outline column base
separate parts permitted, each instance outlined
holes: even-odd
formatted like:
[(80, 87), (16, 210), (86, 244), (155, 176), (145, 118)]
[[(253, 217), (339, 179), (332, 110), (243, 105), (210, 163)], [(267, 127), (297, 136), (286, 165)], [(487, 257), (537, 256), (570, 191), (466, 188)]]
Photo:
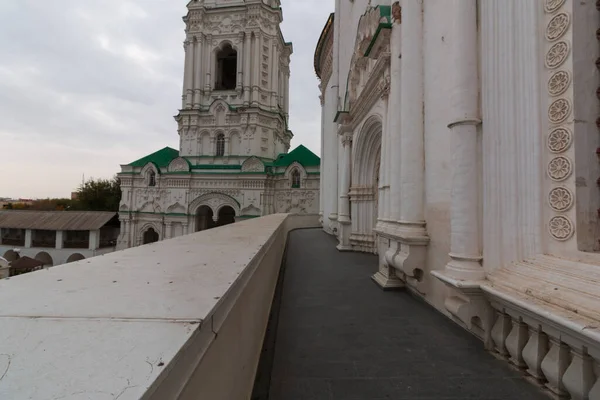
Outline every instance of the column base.
[(471, 331), (482, 338), (487, 346), (489, 341), (489, 335), (491, 331), (493, 320), (493, 310), (489, 302), (485, 297), (484, 293), (481, 288), (482, 281), (461, 280), (449, 275), (447, 270), (442, 271), (432, 271), (431, 274), (442, 282), (453, 291), (449, 294), (444, 303), (445, 307), (455, 320), (459, 321), (463, 324)]
[(401, 289), (405, 287), (405, 283), (401, 280), (396, 277), (391, 277), (387, 276), (380, 271), (371, 276), (371, 278), (379, 287), (385, 291), (390, 290), (396, 290)]
[(481, 264), (481, 257), (477, 257), (461, 256), (450, 253), (451, 261), (446, 265), (445, 272), (446, 275), (457, 280), (470, 281), (477, 281), (485, 279), (485, 272)]
[(338, 225), (339, 229), (338, 236), (339, 243), (336, 248), (340, 251), (352, 251), (353, 248), (350, 242), (351, 229), (351, 223), (350, 219), (346, 216), (340, 216), (338, 221)]

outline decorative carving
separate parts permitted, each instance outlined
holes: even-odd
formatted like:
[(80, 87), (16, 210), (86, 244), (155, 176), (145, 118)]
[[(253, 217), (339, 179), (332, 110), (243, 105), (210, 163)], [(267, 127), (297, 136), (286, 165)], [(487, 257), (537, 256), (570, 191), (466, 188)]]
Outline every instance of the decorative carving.
[(399, 23), (401, 23), (402, 17), (402, 12), (401, 7), (398, 0), (392, 4), (392, 15), (394, 22)]
[(551, 19), (548, 24), (546, 30), (546, 38), (550, 41), (554, 41), (562, 37), (567, 30), (569, 26), (570, 18), (569, 14), (564, 12), (558, 14)]
[(549, 231), (553, 238), (560, 241), (564, 241), (569, 239), (573, 234), (573, 225), (569, 218), (562, 216), (556, 216), (550, 219), (549, 224)]
[(245, 161), (242, 166), (242, 172), (264, 172), (264, 164), (258, 159), (254, 157), (252, 157)]
[(569, 189), (565, 187), (556, 187), (550, 191), (549, 196), (549, 203), (551, 208), (555, 211), (559, 212), (563, 212), (568, 210), (572, 207), (573, 203), (573, 195)]
[(558, 96), (564, 93), (568, 88), (571, 81), (570, 72), (562, 70), (564, 71), (559, 71), (555, 73), (549, 78), (547, 86), (548, 92), (551, 96)]
[(551, 103), (550, 107), (549, 105), (548, 115), (550, 122), (556, 124), (560, 123), (567, 119), (570, 114), (571, 110), (571, 104), (568, 99), (560, 98)]
[(551, 46), (546, 55), (545, 59), (545, 63), (548, 68), (556, 68), (563, 64), (568, 56), (570, 48), (569, 44), (565, 41), (560, 41)]
[(546, 12), (551, 13), (555, 12), (556, 11), (564, 4), (566, 0), (545, 0), (544, 8)]
[(571, 175), (572, 171), (572, 163), (567, 157), (559, 156), (554, 158), (549, 162), (547, 170), (549, 175), (552, 180), (557, 181), (562, 181), (566, 179)]
[(566, 128), (560, 127), (551, 131), (549, 135), (548, 134), (547, 146), (550, 151), (554, 153), (559, 153), (567, 150), (570, 146), (572, 142), (572, 133)]
[(168, 171), (170, 172), (189, 171), (189, 166), (188, 162), (184, 159), (180, 157), (175, 159), (169, 164)]

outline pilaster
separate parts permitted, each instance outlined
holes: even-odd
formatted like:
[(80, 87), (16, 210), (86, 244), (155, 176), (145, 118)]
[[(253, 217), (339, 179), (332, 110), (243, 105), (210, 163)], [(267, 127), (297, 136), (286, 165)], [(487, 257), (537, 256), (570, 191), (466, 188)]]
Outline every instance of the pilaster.
[(30, 229), (26, 229), (25, 232), (25, 248), (31, 248), (32, 246), (32, 230)]
[(348, 251), (353, 249), (350, 243), (351, 226), (350, 205), (349, 194), (350, 186), (351, 166), (352, 134), (348, 126), (342, 125), (338, 131), (343, 148), (342, 168), (341, 172), (340, 193), (338, 206), (339, 214), (338, 218), (339, 226), (339, 234), (338, 238), (339, 242), (337, 249), (341, 251)]
[(203, 45), (203, 40), (202, 35), (198, 35), (194, 43), (195, 47), (194, 72), (194, 91), (193, 108), (199, 108), (201, 104), (202, 98), (202, 77)]
[(64, 240), (63, 239), (63, 235), (64, 231), (56, 231), (55, 244), (55, 248), (58, 249), (62, 249), (63, 247)]
[(425, 228), (424, 213), (424, 126), (423, 103), (423, 6), (420, 0), (403, 0), (401, 14), (398, 3), (393, 4), (394, 21), (391, 36), (391, 86), (389, 110), (392, 115), (390, 119), (390, 126), (392, 150), (391, 162), (392, 170), (397, 171), (395, 180), (390, 180), (391, 194), (391, 209), (390, 218), (394, 221), (386, 231), (395, 241), (385, 254), (386, 261), (395, 268), (410, 277), (420, 281), (426, 260), (426, 247), (430, 241)]

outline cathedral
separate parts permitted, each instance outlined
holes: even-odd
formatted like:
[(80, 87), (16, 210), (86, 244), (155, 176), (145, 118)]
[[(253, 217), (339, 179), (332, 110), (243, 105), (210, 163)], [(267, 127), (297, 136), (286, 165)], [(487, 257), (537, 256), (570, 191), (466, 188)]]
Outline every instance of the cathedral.
[(600, 222), (600, 132), (600, 44), (600, 2), (564, 0), (401, 0), (335, 0), (335, 9), (324, 26), (314, 54), (314, 67), (320, 82), (322, 112), (322, 138), (320, 216), (323, 229), (337, 238), (338, 250), (377, 253), (379, 262), (372, 280), (383, 289), (405, 288), (420, 297), (482, 339), (486, 347), (562, 398), (600, 398), (600, 380), (594, 384), (600, 355)]
[(245, 219), (276, 213), (318, 213), (320, 159), (302, 144), (288, 153), (293, 135), (288, 125), (290, 60), (293, 49), (292, 44), (284, 40), (280, 27), (282, 16), (279, 0), (192, 0), (187, 4), (188, 12), (184, 18), (186, 37), (184, 42), (185, 58), (181, 109), (175, 118), (180, 141), (179, 149), (166, 147), (121, 167), (120, 177), (122, 193), (119, 215), (121, 224), (118, 248), (122, 249), (207, 229)]

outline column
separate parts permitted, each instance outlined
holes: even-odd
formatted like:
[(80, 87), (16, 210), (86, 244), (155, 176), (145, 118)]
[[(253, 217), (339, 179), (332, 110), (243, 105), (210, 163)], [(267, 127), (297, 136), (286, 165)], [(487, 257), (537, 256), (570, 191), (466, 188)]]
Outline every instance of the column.
[(478, 41), (476, 0), (454, 0), (454, 20), (453, 57), (453, 90), (450, 101), (454, 118), (448, 126), (452, 137), (452, 163), (453, 167), (451, 205), (451, 236), (450, 261), (446, 266), (446, 274), (456, 279), (465, 280), (476, 280), (485, 278), (485, 273), (481, 265), (480, 238), (478, 215), (479, 194), (478, 189), (477, 136), (477, 127), (481, 122), (478, 116)]
[(252, 103), (258, 104), (259, 100), (260, 73), (260, 66), (262, 57), (260, 45), (261, 41), (260, 34), (258, 31), (254, 33), (254, 37), (253, 66), (252, 92)]
[(224, 148), (224, 156), (229, 156), (230, 154), (230, 137), (225, 137)]
[(402, 64), (400, 73), (402, 82), (400, 92), (401, 97), (400, 142), (400, 147), (395, 149), (400, 154), (400, 230), (407, 236), (425, 236), (424, 205), (424, 127), (423, 102), (423, 23), (422, 0), (403, 0), (401, 32)]
[(187, 235), (188, 233), (188, 222), (184, 222), (182, 223), (183, 231), (183, 235)]
[[(389, 116), (387, 129), (388, 133), (389, 155), (388, 164), (389, 170), (395, 173), (389, 175), (388, 184), (390, 187), (389, 191), (388, 218), (393, 221), (400, 221), (400, 203), (401, 199), (400, 184), (401, 169), (400, 148), (401, 147), (400, 138), (401, 110), (401, 67), (402, 63), (401, 56), (401, 22), (399, 18), (395, 18), (393, 23), (390, 40), (390, 55), (391, 59), (390, 64), (390, 92), (388, 100), (388, 112)], [(399, 7), (396, 3), (393, 8), (394, 12)]]
[(193, 104), (194, 108), (199, 108), (201, 103), (201, 93), (203, 88), (202, 83), (202, 71), (203, 67), (202, 62), (203, 62), (202, 57), (203, 52), (202, 51), (203, 39), (201, 35), (196, 37), (195, 48), (195, 52), (194, 69), (195, 67), (194, 76), (194, 100)]
[(320, 181), (319, 194), (319, 217), (321, 225), (324, 227), (323, 223), (324, 205), (324, 198), (325, 189), (324, 191), (325, 181), (325, 160), (324, 155), (325, 147), (324, 143), (325, 129), (325, 123), (324, 92), (319, 97), (320, 102), (321, 106), (321, 139), (320, 162), (320, 176), (319, 183)]
[(172, 223), (171, 221), (167, 221), (166, 223), (165, 221), (165, 235), (164, 239), (168, 239), (172, 238)]
[(337, 249), (341, 251), (348, 250), (352, 250), (350, 243), (351, 226), (349, 193), (351, 177), (351, 159), (352, 133), (350, 127), (340, 126), (340, 140), (342, 144), (342, 158), (340, 188), (340, 193), (338, 206), (339, 214), (338, 220), (339, 224), (339, 242)]
[(89, 250), (96, 250), (99, 248), (100, 238), (100, 231), (98, 230), (90, 230), (89, 233)]
[(193, 103), (193, 77), (194, 53), (194, 43), (190, 40), (186, 40), (185, 43), (186, 54), (185, 59), (184, 84), (185, 108), (191, 108)]
[(247, 32), (246, 31), (244, 39), (244, 52), (243, 50), (244, 64), (243, 77), (244, 105), (249, 105), (250, 101), (251, 89), (251, 63), (251, 33)]
[(25, 248), (31, 248), (32, 246), (32, 230), (30, 229), (26, 229), (25, 232)]
[(273, 47), (273, 65), (271, 73), (271, 79), (272, 85), (271, 89), (272, 93), (271, 104), (273, 109), (277, 110), (279, 93), (279, 53), (276, 41)]
[(209, 96), (212, 89), (211, 72), (212, 68), (212, 53), (213, 55), (212, 46), (212, 35), (206, 35), (206, 41), (204, 61), (204, 66), (205, 76), (204, 87), (205, 95)]
[(350, 221), (350, 209), (349, 200), (350, 178), (351, 174), (350, 170), (351, 166), (351, 133), (347, 133), (343, 130), (340, 138), (343, 147), (342, 160), (342, 168), (340, 186), (340, 193), (338, 206), (339, 214), (339, 221), (342, 222)]
[(384, 104), (383, 107), (385, 111), (385, 117), (382, 122), (381, 146), (380, 161), (380, 171), (378, 193), (378, 213), (376, 226), (381, 226), (381, 222), (385, 221), (386, 199), (386, 189), (390, 170), (386, 167), (388, 159), (387, 153), (388, 145), (388, 128), (389, 112), (388, 108), (389, 98), (389, 86), (385, 87), (381, 96)]
[(289, 79), (290, 77), (289, 72), (289, 68), (288, 66), (284, 74), (284, 106), (285, 114), (289, 116)]
[(58, 249), (63, 249), (63, 242), (64, 244), (63, 237), (63, 231), (56, 231), (55, 244), (55, 248)]
[(193, 51), (191, 45), (191, 41), (187, 40), (184, 43), (185, 60), (184, 67), (184, 77), (182, 97), (182, 108), (188, 107), (188, 90), (192, 89), (192, 85)]
[(390, 232), (394, 238), (385, 254), (385, 262), (412, 279), (407, 281), (412, 285), (417, 285), (425, 267), (429, 238), (425, 229), (424, 212), (424, 141), (423, 90), (423, 2), (419, 0), (403, 0), (401, 10), (398, 2), (393, 2), (392, 13), (394, 20), (391, 36), (391, 89), (388, 107), (391, 149), (390, 162), (390, 205)]
[(239, 47), (237, 53), (237, 74), (236, 91), (240, 94), (243, 89), (243, 70), (244, 70), (243, 66), (244, 60), (243, 56), (245, 47), (244, 44), (244, 33), (240, 32), (238, 36), (239, 40)]

